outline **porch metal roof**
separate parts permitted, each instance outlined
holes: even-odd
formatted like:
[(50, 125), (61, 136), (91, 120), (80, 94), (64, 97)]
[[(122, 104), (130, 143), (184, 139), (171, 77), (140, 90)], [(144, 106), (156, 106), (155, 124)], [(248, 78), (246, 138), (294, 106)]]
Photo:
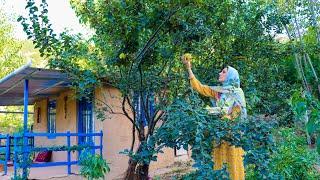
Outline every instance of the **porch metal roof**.
[(62, 71), (57, 70), (38, 68), (31, 67), (31, 63), (28, 63), (13, 72), (0, 80), (0, 106), (23, 105), (24, 93), (24, 80), (27, 79), (29, 80), (29, 105), (34, 104), (35, 100), (56, 95), (70, 86), (70, 82), (66, 74), (61, 72)]

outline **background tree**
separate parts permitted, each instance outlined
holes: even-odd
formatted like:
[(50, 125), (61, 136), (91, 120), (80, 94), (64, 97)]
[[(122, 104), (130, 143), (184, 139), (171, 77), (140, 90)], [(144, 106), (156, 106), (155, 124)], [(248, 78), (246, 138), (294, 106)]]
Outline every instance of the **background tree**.
[[(319, 101), (320, 94), (319, 83), (319, 63), (317, 63), (319, 60), (319, 27), (318, 23), (319, 13), (319, 2), (312, 0), (301, 0), (297, 1), (279, 1), (277, 6), (279, 14), (281, 14), (285, 17), (281, 21), (288, 39), (291, 40), (285, 45), (289, 48), (288, 51), (292, 53), (286, 57), (291, 60), (295, 65), (290, 69), (295, 69), (293, 81), (297, 84), (296, 88), (289, 88), (293, 91), (290, 96), (292, 97), (290, 101), (295, 118), (291, 118), (295, 121), (295, 126), (300, 129), (304, 129), (307, 134), (307, 141), (310, 146), (316, 143), (316, 136), (318, 136), (320, 132), (318, 128), (319, 120)], [(318, 149), (320, 149), (320, 143), (318, 143)], [(301, 86), (301, 89), (297, 88)]]
[(19, 56), (19, 50), (21, 46), (21, 44), (13, 38), (12, 31), (12, 27), (5, 16), (1, 11), (0, 13), (0, 38), (1, 36), (0, 43), (0, 58), (1, 72), (0, 76), (1, 78), (7, 74), (11, 72), (16, 68), (24, 64), (24, 60)]
[[(12, 72), (16, 69), (25, 64), (29, 61), (32, 61), (33, 65), (39, 67), (44, 67), (46, 62), (41, 60), (39, 52), (35, 49), (31, 41), (25, 40), (18, 40), (14, 38), (13, 33), (13, 27), (10, 23), (9, 18), (0, 10), (0, 79)], [(22, 115), (16, 114), (10, 114), (0, 113), (0, 125), (1, 129), (0, 132), (9, 132), (11, 133), (19, 131), (23, 126), (23, 119)], [(23, 107), (1, 107), (0, 110), (3, 111), (9, 111), (13, 112), (16, 111), (22, 111)], [(32, 118), (30, 116), (30, 121)]]

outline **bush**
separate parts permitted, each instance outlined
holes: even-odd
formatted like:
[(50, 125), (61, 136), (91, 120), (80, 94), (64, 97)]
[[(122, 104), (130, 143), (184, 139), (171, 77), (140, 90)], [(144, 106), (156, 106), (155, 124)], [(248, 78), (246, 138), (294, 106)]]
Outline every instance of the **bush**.
[(226, 168), (219, 170), (213, 170), (214, 164), (212, 157), (213, 142), (220, 144), (223, 140), (237, 147), (242, 147), (245, 152), (244, 163), (245, 165), (254, 164), (254, 172), (258, 172), (257, 176), (261, 179), (277, 179), (269, 169), (271, 161), (271, 154), (274, 150), (274, 141), (271, 132), (276, 123), (269, 121), (264, 121), (258, 117), (252, 117), (245, 119), (239, 119), (234, 121), (224, 120), (217, 116), (210, 114), (203, 108), (204, 104), (198, 96), (194, 95), (190, 95), (187, 100), (183, 99), (178, 99), (170, 106), (167, 109), (166, 119), (162, 125), (156, 132), (159, 146), (174, 147), (184, 147), (184, 149), (191, 147), (192, 153), (192, 157), (194, 161), (193, 167), (197, 170), (190, 174), (184, 176), (184, 179), (230, 179)]
[(277, 138), (277, 147), (275, 152), (272, 157), (272, 170), (277, 174), (281, 175), (285, 179), (309, 179), (307, 180), (316, 179), (320, 179), (320, 174), (315, 170), (314, 165), (318, 162), (318, 157), (316, 151), (309, 149), (306, 142), (306, 138), (304, 132), (299, 132), (294, 128), (281, 128), (274, 133)]
[(85, 177), (89, 180), (96, 179), (104, 179), (105, 174), (109, 172), (110, 170), (110, 169), (107, 162), (99, 155), (95, 154), (93, 154), (89, 151), (83, 151), (80, 156), (80, 174)]

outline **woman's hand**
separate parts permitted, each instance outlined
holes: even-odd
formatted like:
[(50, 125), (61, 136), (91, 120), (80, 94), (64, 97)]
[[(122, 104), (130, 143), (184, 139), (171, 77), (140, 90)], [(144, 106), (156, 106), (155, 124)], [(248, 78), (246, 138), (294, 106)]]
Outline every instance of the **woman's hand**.
[(191, 61), (192, 57), (191, 54), (187, 53), (183, 55), (182, 54), (181, 59), (182, 63), (185, 65), (186, 69), (191, 69)]
[(181, 59), (182, 63), (184, 64), (187, 70), (189, 75), (189, 79), (193, 78), (194, 76), (194, 75), (191, 68), (191, 61), (192, 57), (190, 53), (187, 53), (183, 55), (182, 54)]

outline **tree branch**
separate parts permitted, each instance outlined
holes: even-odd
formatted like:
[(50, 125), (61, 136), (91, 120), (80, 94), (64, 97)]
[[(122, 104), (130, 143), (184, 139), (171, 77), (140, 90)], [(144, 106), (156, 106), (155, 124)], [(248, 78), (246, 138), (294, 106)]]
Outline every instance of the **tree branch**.
[(125, 117), (125, 114), (120, 112), (116, 112), (109, 106), (111, 105), (109, 105), (102, 100), (97, 98), (95, 99), (97, 100), (101, 103), (106, 107), (108, 107), (106, 108), (110, 110), (108, 111), (107, 109), (107, 113), (108, 112), (111, 114), (115, 114), (124, 115)]
[[(122, 106), (122, 110), (125, 115), (128, 119), (134, 126), (136, 129), (137, 127), (137, 129), (140, 134), (140, 130), (138, 126), (136, 125), (135, 121), (136, 120), (131, 118), (128, 113), (125, 107), (125, 104), (128, 99), (128, 97), (126, 96), (123, 97)], [(136, 113), (133, 111), (133, 115), (134, 114)], [(129, 102), (128, 104), (130, 104)], [(135, 119), (135, 116), (135, 115), (134, 116)]]
[[(142, 58), (141, 58), (147, 51), (155, 42), (155, 40), (154, 40), (160, 31), (163, 25), (181, 8), (179, 8), (175, 10), (158, 26), (158, 28), (156, 30), (151, 36), (148, 40), (144, 47), (142, 49), (138, 54), (134, 60), (135, 61), (139, 59), (140, 59), (138, 63), (139, 66), (141, 61)], [(133, 62), (129, 70), (128, 75), (130, 75), (133, 65)]]

